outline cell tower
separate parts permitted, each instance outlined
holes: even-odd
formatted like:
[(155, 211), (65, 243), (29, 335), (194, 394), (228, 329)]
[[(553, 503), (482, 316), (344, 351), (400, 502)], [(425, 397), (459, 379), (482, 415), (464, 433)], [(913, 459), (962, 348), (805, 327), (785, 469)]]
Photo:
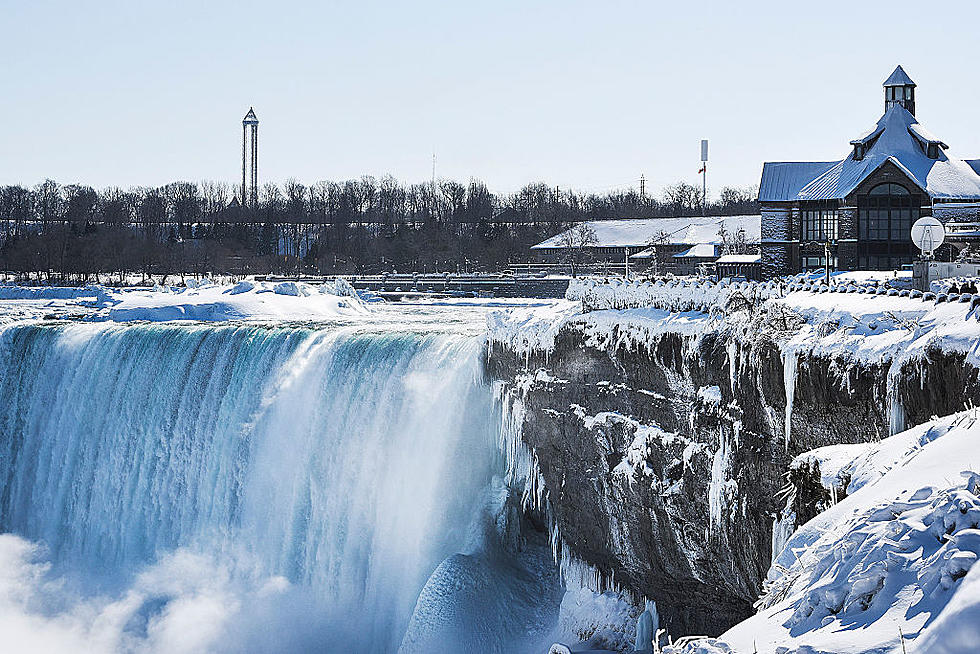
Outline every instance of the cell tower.
[(259, 123), (253, 108), (250, 108), (243, 121), (242, 162), (242, 183), (241, 196), (243, 206), (256, 206), (258, 202), (258, 127)]

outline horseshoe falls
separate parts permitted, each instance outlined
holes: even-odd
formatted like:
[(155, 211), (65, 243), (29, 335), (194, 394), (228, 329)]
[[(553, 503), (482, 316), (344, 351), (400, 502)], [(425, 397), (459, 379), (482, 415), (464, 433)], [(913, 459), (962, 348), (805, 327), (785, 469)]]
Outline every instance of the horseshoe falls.
[(548, 546), (512, 547), (515, 517), (503, 476), (506, 464), (500, 450), (501, 411), (483, 375), (484, 337), (382, 325), (289, 326), (72, 323), (8, 324), (0, 337), (0, 630), (45, 651), (83, 648), (89, 651), (256, 651), (391, 652), (467, 651), (474, 642), (484, 651), (512, 652), (535, 646), (556, 618), (561, 591)]

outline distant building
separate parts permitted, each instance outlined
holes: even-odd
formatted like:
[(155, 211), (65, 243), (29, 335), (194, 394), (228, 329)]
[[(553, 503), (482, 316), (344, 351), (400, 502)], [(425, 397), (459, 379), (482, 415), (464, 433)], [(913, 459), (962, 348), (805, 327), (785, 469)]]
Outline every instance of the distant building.
[(761, 268), (761, 255), (757, 254), (731, 254), (721, 256), (716, 260), (715, 265), (716, 276), (720, 279), (727, 278), (735, 278), (742, 277), (748, 280), (755, 280), (757, 281), (762, 279)]
[(830, 267), (838, 269), (896, 270), (911, 262), (918, 253), (910, 239), (910, 227), (919, 217), (932, 215), (943, 221), (980, 221), (980, 160), (958, 160), (946, 156), (947, 144), (926, 130), (915, 117), (915, 85), (900, 65), (884, 83), (885, 112), (873, 129), (850, 142), (852, 150), (843, 160), (826, 162), (768, 162), (764, 164), (759, 194), (762, 218), (761, 248), (763, 275), (772, 276), (825, 267), (825, 241), (832, 243)]
[[(624, 264), (629, 256), (630, 266), (638, 269), (656, 266), (659, 272), (681, 275), (695, 274), (714, 263), (723, 253), (722, 233), (728, 234), (729, 243), (740, 241), (748, 251), (757, 252), (761, 233), (761, 220), (759, 214), (742, 216), (657, 218), (591, 221), (586, 223), (595, 235), (594, 243), (580, 249), (587, 250), (585, 259), (590, 262)], [(532, 247), (531, 251), (537, 261), (544, 263), (562, 263), (568, 255), (568, 241), (562, 232)]]

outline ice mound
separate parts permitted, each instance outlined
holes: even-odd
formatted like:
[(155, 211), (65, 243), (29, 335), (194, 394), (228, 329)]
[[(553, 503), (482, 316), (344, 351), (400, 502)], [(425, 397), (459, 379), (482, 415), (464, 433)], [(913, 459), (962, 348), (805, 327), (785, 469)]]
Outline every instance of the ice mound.
[(367, 309), (347, 282), (327, 284), (320, 288), (300, 282), (286, 282), (274, 283), (245, 280), (230, 286), (188, 279), (185, 288), (176, 287), (162, 288), (152, 290), (114, 291), (113, 302), (98, 317), (118, 322), (135, 321), (172, 321), (177, 320), (218, 321), (242, 319), (303, 320), (320, 320), (366, 313)]
[(548, 634), (554, 625), (562, 593), (550, 547), (543, 545), (528, 545), (519, 553), (496, 552), (452, 555), (441, 563), (423, 587), (399, 650), (399, 654), (428, 654), (432, 652), (477, 652), (498, 653), (547, 651)]

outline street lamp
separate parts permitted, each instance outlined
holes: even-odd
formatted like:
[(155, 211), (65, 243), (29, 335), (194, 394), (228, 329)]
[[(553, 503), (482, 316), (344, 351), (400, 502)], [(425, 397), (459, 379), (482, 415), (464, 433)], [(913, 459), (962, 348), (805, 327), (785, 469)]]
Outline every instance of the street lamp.
[(825, 275), (825, 283), (829, 288), (830, 284), (830, 277), (831, 247), (836, 248), (837, 244), (831, 242), (830, 238), (825, 238), (822, 243), (819, 241), (811, 241), (807, 242), (807, 246), (812, 247), (822, 245), (824, 249)]

